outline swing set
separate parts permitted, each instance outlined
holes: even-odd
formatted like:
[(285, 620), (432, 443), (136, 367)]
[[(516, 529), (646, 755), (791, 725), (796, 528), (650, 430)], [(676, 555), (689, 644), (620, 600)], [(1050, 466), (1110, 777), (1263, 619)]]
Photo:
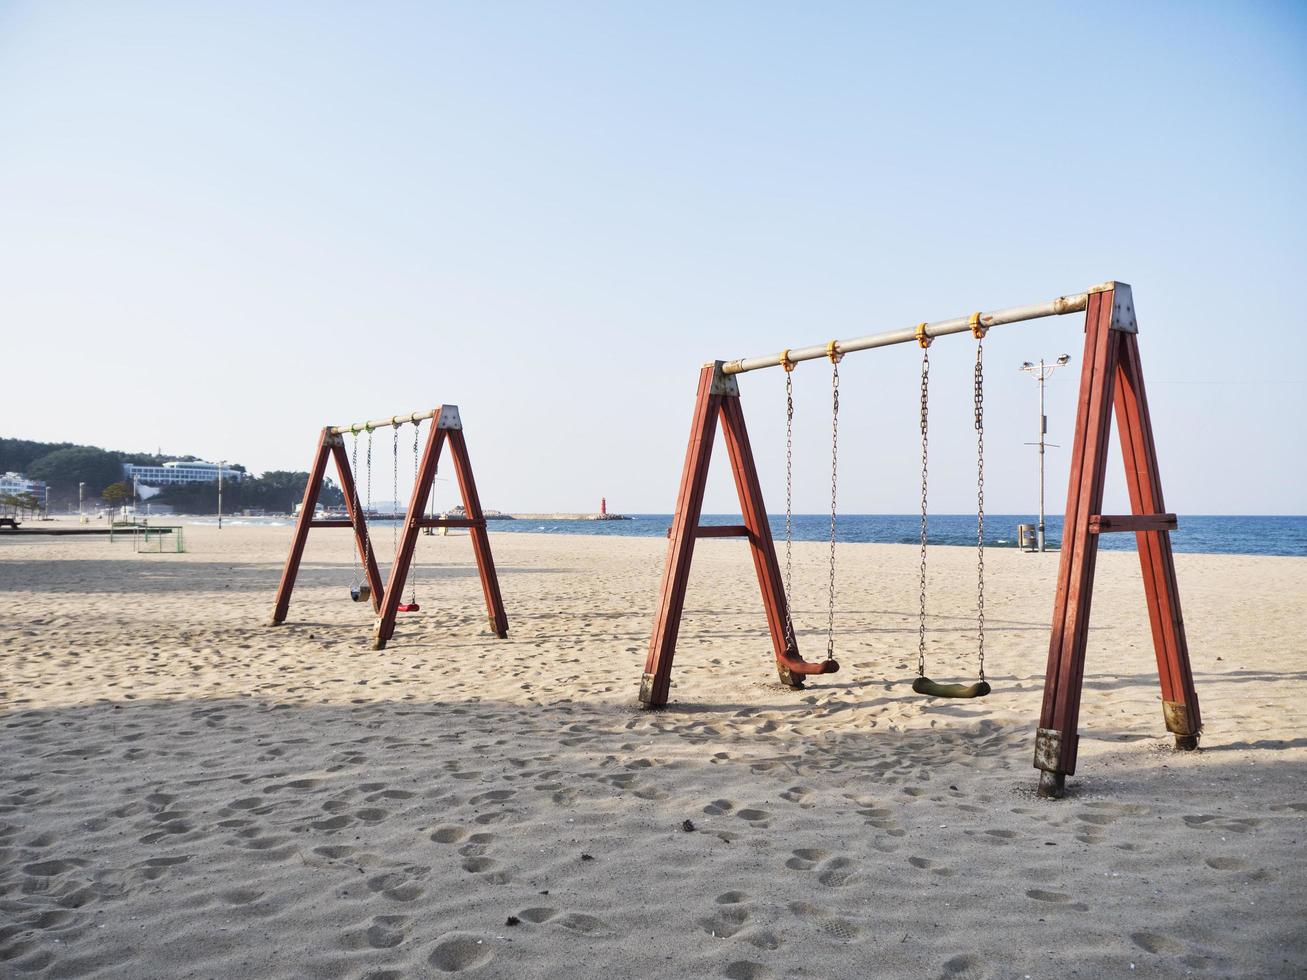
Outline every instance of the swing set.
[[(416, 592), (417, 568), (413, 564), (419, 530), (434, 528), (465, 528), (469, 531), (492, 632), (501, 639), (507, 637), (508, 625), (488, 536), (457, 406), (444, 404), (435, 410), (337, 427), (327, 426), (321, 431), (269, 626), (284, 623), (310, 529), (320, 528), (352, 528), (356, 546), (350, 597), (354, 602), (370, 602), (376, 616), (372, 649), (383, 650), (394, 633), (398, 613), (415, 613), (421, 609)], [(388, 427), (392, 430), (392, 507), (398, 500), (398, 469), (400, 428), (413, 424), (414, 481), (408, 509), (401, 522), (396, 514), (379, 516), (372, 511), (373, 432)], [(466, 517), (452, 518), (434, 516), (430, 504), (441, 453), (448, 443)], [(315, 514), (329, 458), (334, 460), (345, 501), (347, 519), (319, 518)], [(366, 520), (379, 518), (392, 520), (393, 560), (383, 586)], [(356, 479), (360, 433), (365, 433), (365, 501), (360, 500)], [(430, 418), (431, 422), (422, 452), (421, 424)], [(402, 595), (411, 568), (413, 573), (407, 602)], [(344, 435), (352, 436), (351, 453), (346, 456)]]
[[(639, 697), (647, 708), (665, 707), (695, 542), (700, 537), (745, 537), (749, 540), (780, 681), (786, 687), (802, 689), (805, 677), (836, 673), (835, 626), (839, 364), (845, 354), (915, 341), (922, 350), (920, 397), (921, 503), (917, 673), (912, 686), (916, 694), (947, 698), (981, 698), (992, 691), (985, 677), (984, 412), (983, 342), (989, 329), (1006, 324), (1084, 311), (1086, 333), (1066, 512), (1043, 701), (1035, 751), (1040, 795), (1058, 797), (1076, 768), (1078, 718), (1099, 534), (1135, 532), (1162, 691), (1164, 721), (1179, 749), (1196, 749), (1202, 722), (1190, 666), (1169, 534), (1177, 525), (1176, 515), (1166, 513), (1140, 363), (1132, 291), (1127, 284), (1112, 281), (1049, 302), (921, 324), (912, 328), (703, 366), (654, 624)], [(977, 678), (969, 683), (941, 683), (927, 676), (927, 580), (930, 345), (936, 337), (969, 332), (976, 341), (973, 392), (977, 471)], [(831, 363), (832, 391), (830, 548), (825, 660), (807, 662), (798, 651), (790, 614), (793, 527), (792, 476), (793, 370), (798, 363), (825, 357)], [(741, 407), (738, 375), (778, 365), (786, 371), (786, 467), (785, 570), (782, 578)], [(744, 522), (737, 526), (700, 526), (699, 521), (718, 420), (722, 426)], [(1102, 516), (1101, 509), (1110, 426), (1114, 412), (1125, 463), (1132, 515)]]

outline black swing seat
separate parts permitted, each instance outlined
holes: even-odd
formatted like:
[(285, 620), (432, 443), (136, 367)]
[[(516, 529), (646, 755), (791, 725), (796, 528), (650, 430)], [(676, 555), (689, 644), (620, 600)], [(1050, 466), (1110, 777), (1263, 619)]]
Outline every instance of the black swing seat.
[(983, 697), (991, 693), (991, 686), (984, 680), (972, 684), (950, 683), (942, 683), (934, 681), (924, 676), (919, 676), (914, 681), (912, 685), (914, 692), (927, 696), (960, 699), (967, 699)]
[(351, 599), (355, 602), (361, 602), (369, 600), (371, 596), (370, 586), (365, 583), (353, 585), (350, 590)]

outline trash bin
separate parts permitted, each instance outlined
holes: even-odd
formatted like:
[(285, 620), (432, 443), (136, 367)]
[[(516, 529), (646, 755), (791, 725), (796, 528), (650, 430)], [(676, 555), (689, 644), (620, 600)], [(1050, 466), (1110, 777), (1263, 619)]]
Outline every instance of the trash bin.
[(1022, 523), (1018, 525), (1018, 545), (1021, 550), (1026, 551), (1037, 551), (1038, 545), (1036, 525), (1031, 524)]

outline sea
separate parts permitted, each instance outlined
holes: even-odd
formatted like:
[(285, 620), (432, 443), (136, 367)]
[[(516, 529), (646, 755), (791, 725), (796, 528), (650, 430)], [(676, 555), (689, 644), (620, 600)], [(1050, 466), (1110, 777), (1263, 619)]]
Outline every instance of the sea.
[[(1175, 552), (1256, 555), (1307, 556), (1307, 516), (1180, 516), (1178, 529), (1170, 534)], [(489, 523), (492, 533), (577, 534), (624, 537), (665, 537), (672, 520), (672, 514), (636, 514), (628, 520), (496, 520)], [(918, 544), (920, 528), (920, 515), (839, 515), (835, 534), (838, 542)], [(927, 528), (930, 545), (974, 547), (976, 543), (976, 515), (931, 514)], [(1037, 517), (1027, 514), (990, 514), (985, 518), (985, 543), (987, 548), (1017, 548), (1017, 524), (1036, 524)], [(829, 541), (830, 515), (806, 514), (793, 516), (793, 536), (796, 541)], [(1099, 536), (1101, 550), (1136, 551), (1134, 533), (1111, 533)], [(224, 517), (226, 526), (291, 524), (290, 518), (258, 518)], [(1046, 547), (1057, 549), (1062, 535), (1062, 517), (1046, 517)], [(702, 515), (702, 525), (729, 525), (743, 522), (739, 514)], [(784, 515), (770, 515), (772, 534), (780, 542), (784, 533)], [(374, 532), (394, 525), (394, 521), (376, 520), (369, 523)], [(190, 523), (212, 525), (216, 518), (184, 518)]]
[[(1170, 533), (1174, 552), (1262, 555), (1307, 556), (1307, 516), (1180, 516), (1178, 529)], [(490, 522), (493, 532), (665, 537), (672, 520), (671, 514), (641, 514), (624, 521), (560, 520), (556, 521), (512, 520)], [(836, 522), (837, 542), (918, 544), (920, 531), (920, 515), (841, 515)], [(928, 540), (931, 545), (976, 546), (977, 537), (976, 515), (931, 514), (928, 525)], [(985, 547), (1017, 548), (1017, 524), (1037, 524), (1037, 518), (1028, 514), (985, 515)], [(803, 514), (793, 518), (794, 541), (828, 541), (830, 534), (830, 515)], [(1100, 534), (1101, 550), (1136, 551), (1134, 533)], [(1060, 516), (1046, 518), (1046, 547), (1056, 548), (1061, 541), (1063, 520)], [(741, 524), (740, 514), (702, 515), (701, 525)], [(784, 515), (770, 515), (772, 534), (779, 543), (784, 533)]]

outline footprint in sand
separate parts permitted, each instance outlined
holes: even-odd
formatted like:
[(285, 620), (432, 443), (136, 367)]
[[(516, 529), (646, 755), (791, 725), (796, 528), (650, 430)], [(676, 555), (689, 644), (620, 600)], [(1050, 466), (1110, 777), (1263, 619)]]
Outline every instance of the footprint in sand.
[(237, 888), (220, 893), (219, 897), (229, 905), (238, 906), (248, 905), (258, 901), (266, 892), (251, 888)]
[(1089, 911), (1086, 904), (1074, 902), (1072, 896), (1063, 893), (1037, 889), (1031, 889), (1026, 892), (1027, 897), (1041, 902), (1064, 907), (1076, 911)]
[(766, 966), (755, 962), (742, 960), (730, 963), (725, 969), (723, 975), (730, 980), (774, 980), (776, 974)]
[(727, 906), (718, 910), (712, 915), (700, 919), (698, 924), (705, 933), (715, 938), (730, 938), (743, 929), (750, 916), (749, 910), (743, 907)]
[(821, 861), (826, 859), (830, 855), (826, 851), (815, 848), (802, 848), (792, 851), (793, 856), (786, 861), (785, 866), (793, 870), (809, 871)]
[(957, 872), (953, 868), (939, 864), (931, 859), (915, 856), (908, 859), (910, 865), (921, 870), (927, 870), (934, 874), (946, 877), (954, 875)]
[(771, 814), (764, 810), (752, 808), (746, 808), (736, 812), (735, 816), (757, 827), (762, 828), (768, 827)]
[(843, 887), (849, 884), (856, 873), (854, 869), (854, 862), (850, 859), (842, 857), (834, 857), (820, 866), (818, 880), (823, 885), (829, 887)]
[(1160, 954), (1176, 954), (1183, 953), (1186, 948), (1183, 944), (1163, 934), (1142, 931), (1131, 934), (1131, 940), (1139, 947), (1151, 953)]
[(484, 856), (495, 838), (494, 834), (486, 832), (480, 832), (467, 837), (467, 842), (459, 848), (459, 854), (468, 857)]
[(515, 790), (493, 790), (472, 797), (467, 801), (474, 806), (489, 802), (502, 802), (510, 798), (515, 794)]
[(942, 966), (941, 977), (945, 980), (977, 980), (984, 975), (984, 962), (980, 957), (973, 954), (961, 954), (948, 959)]
[(818, 927), (821, 932), (834, 938), (845, 941), (851, 941), (857, 939), (862, 933), (861, 927), (843, 918), (833, 916), (823, 919)]
[(1227, 871), (1244, 871), (1249, 870), (1252, 866), (1250, 863), (1238, 858), (1228, 857), (1213, 857), (1205, 859), (1207, 866), (1216, 870)]
[(476, 969), (489, 963), (494, 957), (493, 949), (488, 942), (479, 937), (464, 933), (449, 933), (439, 940), (428, 957), (428, 963), (437, 970), (447, 973), (455, 973)]
[(781, 798), (787, 801), (803, 805), (812, 794), (812, 790), (803, 786), (795, 786), (788, 789), (780, 794)]
[(834, 914), (816, 905), (805, 902), (795, 902), (788, 906), (789, 911), (798, 918), (809, 923), (826, 936), (843, 941), (850, 942), (859, 938), (863, 932), (862, 927), (848, 919)]
[(517, 913), (517, 918), (522, 921), (534, 924), (538, 924), (546, 922), (555, 917), (559, 913), (556, 909), (548, 907), (533, 907), (521, 911)]
[(401, 915), (383, 915), (374, 917), (368, 927), (347, 932), (340, 937), (340, 944), (343, 948), (352, 950), (375, 949), (388, 949), (399, 945), (408, 937), (404, 927), (409, 918)]
[(433, 842), (447, 844), (456, 843), (462, 840), (467, 836), (467, 832), (461, 827), (449, 826), (438, 828), (429, 836)]
[(702, 809), (704, 813), (713, 816), (718, 816), (730, 814), (735, 809), (735, 804), (732, 800), (720, 799), (713, 801)]
[(775, 951), (783, 945), (783, 940), (771, 930), (763, 928), (751, 928), (737, 934), (736, 939), (745, 942), (759, 949), (770, 951)]
[(606, 922), (596, 917), (583, 913), (569, 912), (559, 919), (557, 924), (572, 932), (585, 935), (602, 935), (608, 932)]
[(403, 902), (415, 901), (424, 894), (424, 888), (415, 880), (425, 876), (429, 872), (429, 868), (410, 867), (401, 871), (377, 875), (367, 880), (367, 886), (371, 891), (380, 893), (393, 900)]

